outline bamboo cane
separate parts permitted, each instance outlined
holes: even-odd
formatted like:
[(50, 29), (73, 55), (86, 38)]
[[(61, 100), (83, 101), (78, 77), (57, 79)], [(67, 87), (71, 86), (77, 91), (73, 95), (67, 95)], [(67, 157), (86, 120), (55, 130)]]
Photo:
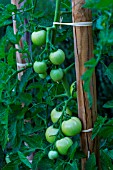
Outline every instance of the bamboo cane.
[[(97, 117), (96, 92), (96, 81), (95, 72), (93, 75), (91, 80), (90, 89), (93, 99), (93, 103), (92, 108), (89, 108), (89, 104), (88, 100), (87, 95), (84, 91), (83, 86), (83, 82), (81, 79), (81, 77), (86, 70), (85, 66), (84, 68), (84, 63), (93, 57), (93, 46), (92, 31), (92, 27), (90, 26), (77, 26), (73, 27), (74, 36), (74, 40), (75, 60), (75, 65), (76, 73), (78, 101), (78, 115), (82, 122), (83, 126), (83, 130), (92, 129), (94, 125), (94, 123)], [(92, 132), (90, 131), (88, 132), (82, 132), (81, 135), (81, 147), (86, 156), (86, 158), (82, 159), (81, 162), (81, 169), (84, 170), (86, 161), (91, 153), (95, 153), (98, 166), (99, 170), (100, 169), (99, 156), (99, 150), (98, 139), (96, 138), (93, 140), (91, 140)], [(91, 22), (92, 20), (92, 18), (91, 11), (82, 7), (84, 5), (85, 1), (86, 0), (72, 0), (72, 15), (73, 23), (78, 22)]]
[[(25, 63), (27, 62), (23, 59), (22, 58), (22, 54), (17, 51), (16, 52), (16, 62), (20, 64)], [(17, 32), (16, 19), (14, 13), (13, 14), (13, 26), (14, 34), (18, 33)], [(17, 6), (17, 10), (18, 9), (20, 8), (19, 1), (20, 0), (11, 0), (11, 3)], [(15, 44), (15, 47), (18, 51), (19, 50), (19, 46), (22, 47), (23, 47), (23, 45), (22, 38), (19, 43), (20, 44)], [(18, 79), (21, 80), (21, 76), (23, 75), (23, 72), (19, 72), (21, 73), (18, 73)], [(19, 69), (23, 68), (18, 65), (17, 66), (17, 70), (21, 70)]]

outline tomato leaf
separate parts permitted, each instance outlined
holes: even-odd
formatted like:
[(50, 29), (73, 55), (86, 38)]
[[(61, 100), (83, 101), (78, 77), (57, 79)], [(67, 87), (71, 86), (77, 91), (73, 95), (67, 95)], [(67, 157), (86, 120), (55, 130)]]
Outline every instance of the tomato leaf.
[(0, 59), (4, 58), (6, 54), (5, 53), (5, 48), (4, 44), (6, 43), (6, 37), (3, 37), (0, 41)]
[(4, 108), (1, 104), (0, 107), (1, 108), (0, 111), (0, 145), (1, 145), (3, 150), (4, 150), (8, 141), (8, 117), (9, 109)]
[(100, 156), (101, 160), (100, 158), (102, 170), (108, 170), (106, 169), (112, 170), (113, 169), (113, 165), (111, 160), (108, 154), (103, 150), (100, 151)]
[(18, 151), (18, 155), (20, 159), (22, 162), (23, 163), (28, 167), (31, 168), (31, 164), (30, 163), (26, 157), (22, 152)]
[(21, 79), (19, 86), (19, 91), (22, 92), (23, 92), (26, 87), (27, 84), (32, 72), (32, 69), (30, 68), (26, 70), (26, 73), (25, 71)]
[(107, 117), (105, 117), (99, 116), (96, 121), (94, 125), (93, 131), (92, 134), (92, 140), (95, 138), (100, 131), (102, 127), (107, 119)]
[[(109, 120), (105, 123), (104, 123), (102, 128), (100, 129), (99, 134), (100, 137), (104, 138), (108, 139), (106, 138), (112, 139), (113, 131), (113, 119)], [(105, 119), (106, 118), (102, 119), (105, 120)], [(97, 129), (97, 131), (98, 131), (98, 130)]]
[(6, 30), (6, 34), (7, 38), (11, 43), (16, 44), (18, 43), (16, 36), (16, 34), (15, 36), (13, 30), (11, 26), (8, 26)]
[(111, 82), (113, 85), (113, 63), (111, 63), (107, 68), (105, 72), (105, 74)]
[(69, 152), (69, 156), (70, 160), (73, 160), (75, 155), (76, 150), (78, 147), (78, 143), (76, 142), (70, 147)]
[(14, 56), (15, 52), (14, 54), (15, 50), (12, 46), (9, 50), (7, 60), (8, 60), (8, 64), (12, 66), (14, 66), (15, 62), (16, 62), (14, 58)]
[(96, 158), (94, 153), (92, 153), (86, 163), (85, 170), (97, 170), (96, 162)]
[(105, 108), (113, 108), (113, 100), (109, 101), (102, 106)]
[(32, 104), (32, 95), (28, 93), (20, 93), (18, 97), (18, 98), (20, 101), (28, 106), (31, 102)]

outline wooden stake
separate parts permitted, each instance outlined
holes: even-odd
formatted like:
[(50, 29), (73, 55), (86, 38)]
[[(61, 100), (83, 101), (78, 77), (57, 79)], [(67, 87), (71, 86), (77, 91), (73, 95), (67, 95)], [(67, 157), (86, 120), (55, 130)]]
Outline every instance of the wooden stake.
[[(96, 102), (97, 104), (96, 97), (96, 83), (95, 72), (93, 75), (91, 81), (90, 88), (93, 99), (93, 103), (92, 108), (89, 108), (89, 104), (87, 96), (83, 89), (83, 82), (81, 79), (81, 77), (86, 70), (85, 66), (84, 68), (84, 63), (93, 57), (93, 46), (92, 31), (92, 27), (90, 26), (76, 26), (78, 27), (73, 27), (74, 35), (74, 44), (75, 56), (76, 76), (77, 84), (78, 104), (78, 115), (82, 122), (83, 126), (83, 130), (85, 130), (93, 128), (97, 115), (97, 107)], [(81, 148), (84, 153), (85, 153), (86, 156), (87, 157), (81, 160), (81, 169), (84, 170), (85, 170), (85, 164), (90, 154), (94, 152), (96, 156), (98, 167), (100, 170), (99, 155), (99, 149), (98, 140), (96, 137), (93, 141), (91, 140), (92, 132), (82, 132), (81, 135)], [(84, 5), (85, 1), (86, 0), (72, 0), (72, 11), (73, 23), (76, 22), (91, 22), (92, 20), (92, 18), (91, 11), (82, 7)]]
[[(27, 62), (23, 59), (22, 58), (22, 54), (17, 51), (16, 54), (16, 62), (22, 64), (22, 63), (26, 63)], [(14, 34), (18, 33), (17, 32), (16, 19), (14, 13), (13, 14), (13, 26)], [(17, 10), (18, 9), (20, 8), (19, 0), (11, 0), (11, 3), (17, 6)], [(18, 50), (20, 45), (20, 47), (23, 47), (23, 43), (22, 38), (19, 43), (19, 45), (17, 44), (15, 44), (15, 48)], [(21, 76), (23, 75), (23, 72), (22, 72), (18, 74), (18, 79), (21, 80)], [(17, 70), (19, 70), (23, 67), (21, 67), (17, 65)]]

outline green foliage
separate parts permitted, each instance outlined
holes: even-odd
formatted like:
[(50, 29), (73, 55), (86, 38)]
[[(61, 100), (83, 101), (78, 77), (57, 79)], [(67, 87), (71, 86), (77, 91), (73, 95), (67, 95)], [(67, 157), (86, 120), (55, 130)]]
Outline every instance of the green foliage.
[(92, 153), (86, 163), (85, 169), (88, 170), (97, 170), (96, 162), (96, 158), (94, 153)]

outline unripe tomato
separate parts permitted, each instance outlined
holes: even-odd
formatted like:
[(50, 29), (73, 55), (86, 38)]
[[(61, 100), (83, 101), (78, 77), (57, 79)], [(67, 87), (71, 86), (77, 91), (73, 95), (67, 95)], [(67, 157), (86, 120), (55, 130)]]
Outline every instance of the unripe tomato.
[(50, 75), (51, 79), (55, 82), (61, 81), (63, 78), (63, 74), (64, 76), (63, 70), (61, 68), (57, 69), (51, 70)]
[(35, 61), (33, 65), (34, 71), (37, 73), (42, 74), (46, 72), (47, 68), (47, 66), (45, 62), (43, 61), (39, 62), (41, 61)]
[(71, 146), (73, 143), (73, 142), (69, 137), (65, 137), (61, 139), (56, 141), (56, 147), (58, 151), (61, 155), (66, 155), (68, 151), (68, 150)]
[(31, 39), (33, 43), (34, 44), (38, 46), (41, 46), (45, 44), (46, 42), (46, 31), (44, 30), (39, 30), (41, 31), (34, 32), (32, 33), (31, 38)]
[(52, 63), (56, 65), (59, 65), (63, 63), (65, 59), (65, 53), (60, 49), (56, 50), (58, 51), (52, 52), (51, 51), (49, 58)]
[[(56, 123), (61, 116), (62, 115), (62, 111), (57, 111), (55, 107), (51, 112), (51, 119), (53, 123)], [(71, 117), (72, 113), (71, 111), (67, 106), (66, 110), (66, 114), (70, 115)]]
[(71, 117), (71, 119), (67, 120), (62, 122), (61, 128), (64, 135), (69, 136), (74, 136), (80, 133), (82, 129), (82, 124), (79, 118), (75, 117)]
[(39, 74), (39, 76), (41, 79), (45, 79), (47, 75), (46, 71), (45, 73), (41, 74)]
[(51, 151), (53, 150), (49, 151), (48, 155), (49, 159), (51, 159), (52, 160), (57, 158), (58, 156), (58, 152), (56, 151)]
[(57, 132), (58, 134), (59, 129), (57, 129), (52, 126), (51, 126), (47, 128), (45, 133), (46, 139), (49, 143), (54, 143), (54, 142), (56, 138)]
[(77, 98), (77, 94), (75, 89), (76, 85), (76, 82), (73, 82), (70, 87), (70, 93), (73, 98)]

